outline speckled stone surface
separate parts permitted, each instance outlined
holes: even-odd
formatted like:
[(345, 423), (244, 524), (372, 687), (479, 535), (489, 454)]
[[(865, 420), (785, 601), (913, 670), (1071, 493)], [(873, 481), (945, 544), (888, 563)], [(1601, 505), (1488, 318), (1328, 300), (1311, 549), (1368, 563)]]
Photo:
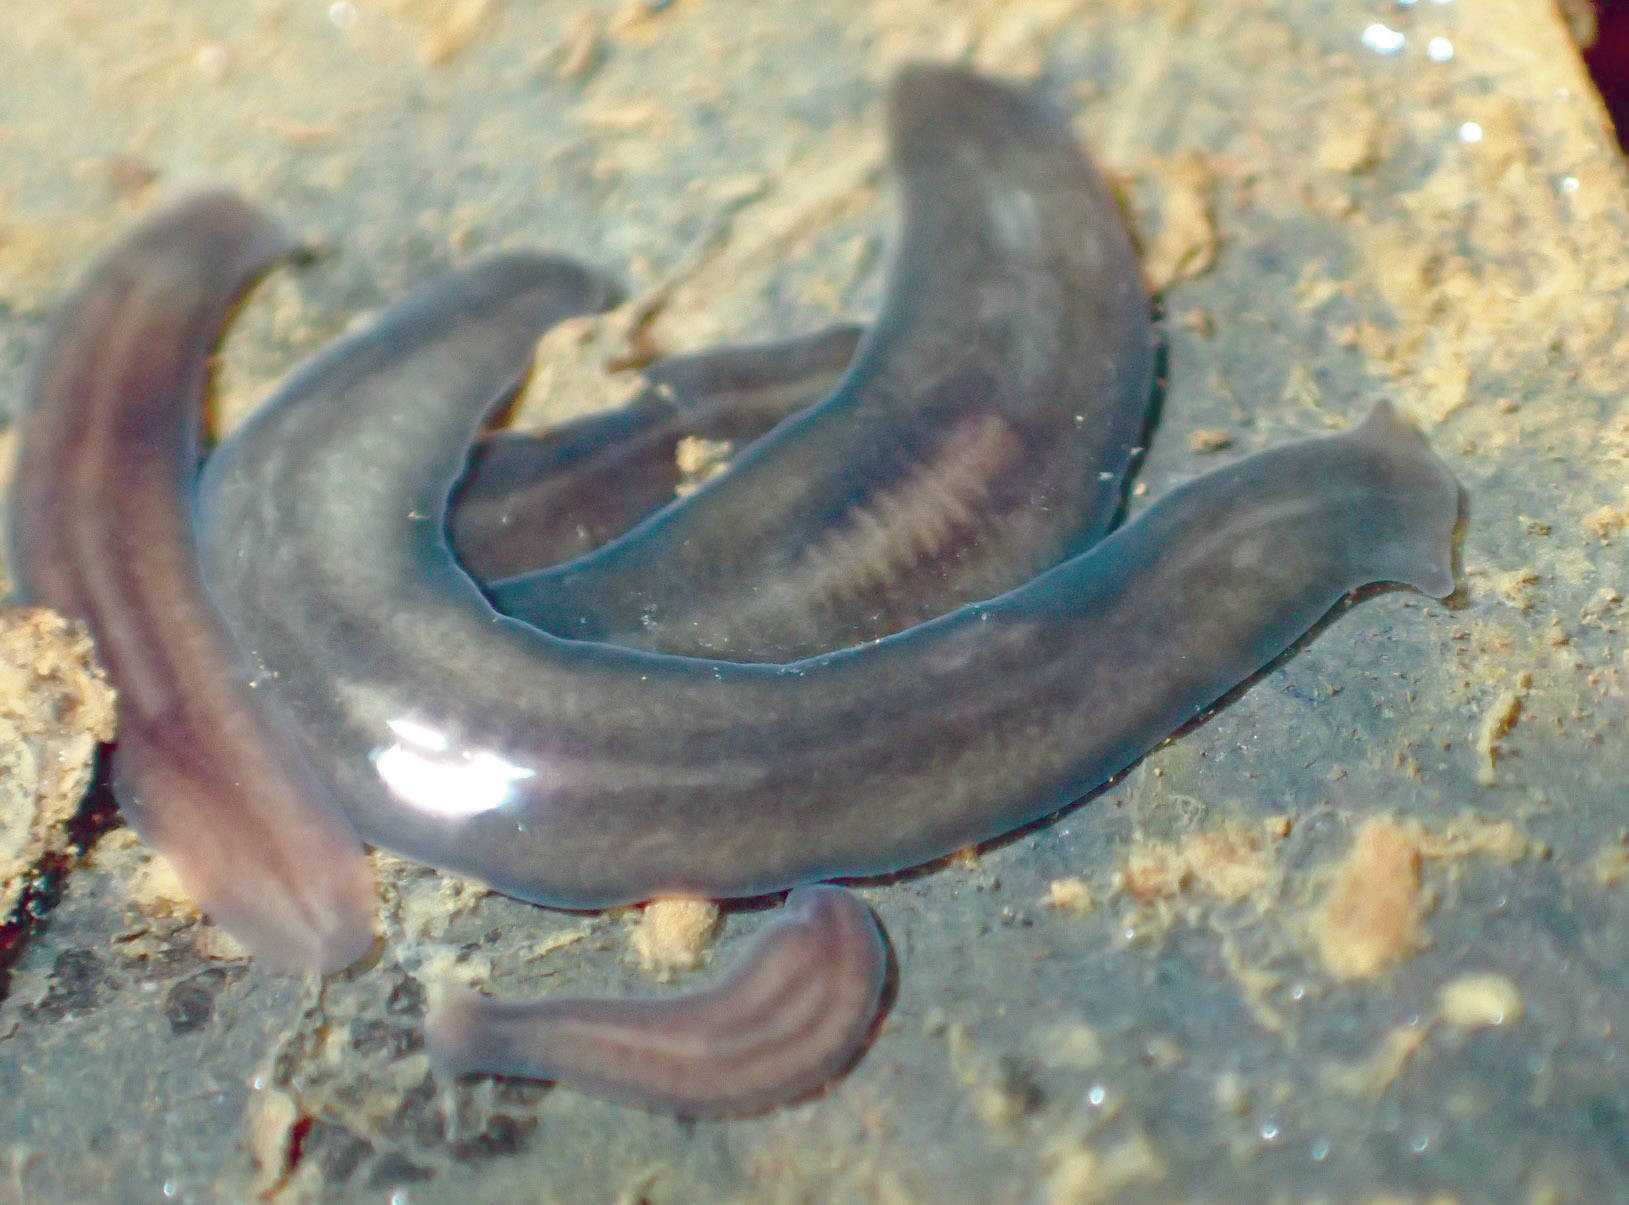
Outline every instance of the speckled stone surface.
[[(430, 984), (453, 972), (502, 992), (656, 990), (629, 952), (629, 919), (545, 913), (388, 861), (378, 957), (320, 985), (262, 973), (180, 905), (128, 835), (111, 832), (77, 866), (12, 972), (0, 1013), (0, 1199), (496, 1201), (1294, 1199), (1611, 1199), (1629, 1196), (1629, 659), (1629, 415), (1625, 172), (1562, 22), (1541, 0), (1392, 3), (1043, 0), (958, 7), (920, 0), (802, 5), (277, 0), (130, 5), (77, 0), (12, 13), (0, 57), (0, 413), (16, 406), (32, 346), (65, 282), (134, 215), (189, 179), (227, 180), (313, 236), (324, 254), (262, 286), (235, 326), (219, 374), (222, 422), (241, 415), (290, 366), (435, 267), (502, 244), (561, 246), (655, 298), (645, 344), (670, 352), (869, 315), (879, 291), (889, 219), (877, 135), (881, 84), (902, 58), (959, 56), (1049, 89), (1118, 181), (1167, 314), (1169, 388), (1135, 505), (1237, 453), (1348, 423), (1385, 395), (1414, 417), (1466, 488), (1460, 593), (1446, 605), (1398, 591), (1359, 600), (1229, 701), (1072, 812), (969, 857), (861, 889), (887, 926), (898, 960), (897, 997), (868, 1055), (823, 1097), (750, 1121), (685, 1124), (532, 1084), (435, 1084), (417, 1030)], [(715, 967), (764, 919), (752, 908), (729, 911)], [(581, 402), (530, 398), (541, 419)]]

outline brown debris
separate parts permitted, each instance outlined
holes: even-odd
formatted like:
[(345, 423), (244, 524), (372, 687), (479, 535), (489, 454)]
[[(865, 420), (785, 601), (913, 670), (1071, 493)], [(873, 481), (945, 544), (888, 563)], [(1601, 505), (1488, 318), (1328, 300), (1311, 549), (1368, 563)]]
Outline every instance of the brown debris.
[(1332, 109), (1327, 127), (1321, 135), (1315, 154), (1315, 165), (1322, 171), (1337, 174), (1357, 174), (1376, 164), (1381, 154), (1381, 118), (1373, 107), (1360, 102), (1349, 106), (1340, 106)]
[(1496, 1027), (1519, 1020), (1524, 1013), (1524, 1003), (1520, 991), (1509, 978), (1495, 973), (1474, 973), (1461, 976), (1444, 985), (1439, 992), (1439, 1007), (1441, 1018), (1451, 1024), (1464, 1029)]
[(1074, 913), (1085, 913), (1093, 908), (1094, 902), (1090, 889), (1082, 878), (1074, 876), (1052, 880), (1042, 901), (1044, 906), (1060, 911)]
[(1232, 435), (1223, 428), (1199, 428), (1189, 433), (1189, 446), (1191, 451), (1201, 454), (1214, 453), (1230, 447), (1234, 441)]
[(1502, 740), (1513, 728), (1521, 715), (1527, 693), (1531, 685), (1531, 674), (1525, 671), (1517, 676), (1514, 686), (1500, 693), (1484, 717), (1477, 736), (1476, 749), (1481, 760), (1477, 773), (1477, 780), (1483, 787), (1493, 787), (1498, 781), (1496, 765)]
[(1178, 894), (1189, 884), (1191, 873), (1187, 861), (1176, 845), (1163, 842), (1148, 842), (1133, 848), (1128, 855), (1125, 865), (1119, 876), (1118, 885), (1134, 899), (1143, 902)]
[(469, 46), (484, 22), (491, 7), (491, 0), (455, 0), (439, 18), (437, 25), (418, 47), (419, 63), (427, 69), (442, 66)]
[(1498, 576), (1494, 580), (1494, 590), (1501, 602), (1515, 609), (1525, 611), (1532, 608), (1534, 589), (1539, 579), (1536, 571), (1530, 567), (1524, 567)]
[(1417, 822), (1381, 817), (1368, 820), (1357, 834), (1346, 857), (1334, 868), (1335, 880), (1311, 920), (1312, 936), (1326, 971), (1339, 980), (1368, 979), (1429, 943), (1421, 925), (1431, 899), (1421, 886), (1421, 862), (1427, 859), (1451, 864), (1475, 854), (1509, 866), (1543, 849), (1513, 824), (1468, 813), (1438, 829), (1429, 829)]
[(734, 450), (733, 440), (712, 440), (697, 436), (687, 436), (680, 439), (675, 448), (675, 461), (682, 478), (675, 488), (675, 493), (681, 497), (692, 493), (708, 480), (721, 474), (727, 469)]
[(594, 13), (586, 9), (579, 12), (568, 22), (562, 39), (550, 51), (542, 65), (554, 78), (568, 82), (582, 82), (590, 76), (602, 61), (605, 50), (604, 36)]
[(1619, 839), (1604, 846), (1591, 861), (1591, 870), (1596, 885), (1603, 889), (1613, 888), (1629, 880), (1629, 845), (1624, 838)]
[(1185, 843), (1186, 855), (1195, 878), (1207, 892), (1226, 902), (1238, 902), (1268, 887), (1276, 867), (1276, 842), (1281, 839), (1275, 826), (1226, 823), (1214, 829), (1193, 834)]
[(631, 936), (631, 947), (643, 969), (664, 978), (676, 971), (693, 969), (700, 964), (719, 927), (720, 913), (718, 905), (710, 900), (687, 898), (672, 898), (652, 901), (643, 910)]
[(539, 340), (529, 378), (510, 410), (511, 424), (523, 428), (545, 426), (589, 413), (620, 408), (627, 405), (650, 384), (638, 371), (612, 372), (611, 366), (634, 355), (639, 334), (637, 321), (621, 308), (606, 314), (573, 317), (556, 324)]
[(1424, 1025), (1396, 1027), (1388, 1031), (1368, 1057), (1354, 1064), (1336, 1065), (1325, 1070), (1324, 1078), (1331, 1089), (1352, 1097), (1377, 1097), (1396, 1081), (1428, 1036), (1429, 1028)]
[(1211, 216), (1212, 172), (1203, 155), (1191, 151), (1164, 159), (1149, 161), (1149, 169), (1156, 178), (1160, 196), (1158, 233), (1146, 248), (1143, 266), (1150, 288), (1159, 293), (1180, 281), (1197, 277), (1212, 267), (1220, 242)]
[(981, 863), (980, 848), (976, 845), (968, 845), (947, 856), (945, 861), (947, 866), (958, 870), (969, 871), (977, 870)]
[(1325, 971), (1338, 980), (1370, 979), (1417, 948), (1421, 941), (1421, 923), (1425, 910), (1420, 878), (1421, 849), (1415, 831), (1386, 818), (1375, 818), (1364, 823), (1337, 872), (1335, 882), (1312, 918), (1312, 935)]
[(1543, 845), (1537, 845), (1510, 821), (1490, 819), (1469, 811), (1435, 832), (1412, 822), (1407, 826), (1424, 859), (1449, 861), (1475, 855), (1487, 857), (1503, 865), (1512, 865), (1536, 852), (1542, 853)]
[(1629, 523), (1629, 508), (1605, 504), (1584, 516), (1581, 522), (1585, 530), (1594, 536), (1603, 544), (1610, 544), (1614, 536), (1621, 532)]
[(1133, 1184), (1147, 1185), (1161, 1183), (1167, 1174), (1165, 1164), (1151, 1140), (1139, 1129), (1101, 1153), (1082, 1144), (1067, 1143), (1052, 1151), (1047, 1159), (1048, 1173), (1043, 1186), (1042, 1199), (1049, 1205), (1079, 1205), (1115, 1199)]
[(1117, 885), (1136, 900), (1146, 902), (1197, 888), (1226, 903), (1237, 903), (1271, 886), (1276, 870), (1276, 845), (1288, 831), (1276, 818), (1263, 825), (1227, 820), (1211, 829), (1189, 833), (1177, 842), (1143, 841), (1130, 851)]

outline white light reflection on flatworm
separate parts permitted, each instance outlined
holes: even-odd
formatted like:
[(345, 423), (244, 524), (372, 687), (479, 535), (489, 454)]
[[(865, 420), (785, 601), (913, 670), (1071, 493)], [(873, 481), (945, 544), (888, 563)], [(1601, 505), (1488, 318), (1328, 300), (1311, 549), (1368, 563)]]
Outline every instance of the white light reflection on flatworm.
[(375, 769), (386, 784), (400, 799), (427, 813), (448, 817), (466, 817), (501, 808), (511, 800), (515, 782), (536, 777), (533, 769), (514, 764), (492, 750), (455, 746), (446, 733), (418, 720), (403, 717), (389, 721), (388, 726), (399, 740), (373, 754)]

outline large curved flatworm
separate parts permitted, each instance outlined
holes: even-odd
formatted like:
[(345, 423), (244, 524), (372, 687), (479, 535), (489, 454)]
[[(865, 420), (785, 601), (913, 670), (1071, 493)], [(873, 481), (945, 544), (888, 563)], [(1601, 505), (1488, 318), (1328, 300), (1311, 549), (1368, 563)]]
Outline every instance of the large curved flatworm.
[[(1186, 484), (1104, 539), (1142, 421), (1152, 344), (1122, 234), (1092, 233), (1110, 202), (1052, 114), (1027, 95), (954, 69), (906, 70), (890, 96), (892, 148), (906, 196), (906, 231), (882, 314), (831, 399), (778, 427), (713, 484), (567, 566), (494, 585), (494, 596), (556, 632), (624, 643), (571, 640), (500, 614), (455, 559), (443, 527), (470, 441), (524, 372), (535, 336), (552, 321), (609, 299), (603, 281), (565, 261), (513, 253), (438, 278), (302, 370), (211, 459), (200, 491), (208, 588), (304, 753), (366, 840), (541, 903), (587, 908), (669, 894), (748, 895), (909, 866), (1025, 823), (1081, 796), (1277, 655), (1353, 587), (1382, 580), (1447, 594), (1458, 487), (1416, 434), (1383, 404), (1352, 432), (1260, 453)], [(760, 1108), (815, 1086), (857, 1051), (878, 1001), (883, 949), (869, 913), (847, 892), (805, 888), (717, 990), (659, 1003), (556, 1001), (521, 1007), (455, 998), (432, 1021), (433, 1047), (447, 1069), (509, 1069), (564, 1078), (616, 1098), (691, 1113)], [(72, 515), (51, 530), (23, 506), (18, 544), (95, 525)], [(192, 757), (210, 774), (232, 747), (204, 729)], [(72, 479), (87, 463), (74, 439), (50, 445)], [(122, 596), (109, 596), (97, 638), (118, 640)], [(99, 382), (118, 358), (90, 340), (83, 354)], [(734, 661), (691, 659), (627, 646), (730, 654)], [(207, 321), (189, 330), (197, 364), (212, 332)], [(466, 486), (465, 501), (501, 495), (509, 485)], [(536, 556), (504, 548), (501, 505), (493, 556)], [(68, 408), (61, 390), (40, 392), (44, 408)], [(862, 646), (786, 659), (877, 635)], [(72, 306), (62, 330), (89, 328)]]
[(228, 194), (210, 193), (168, 209), (137, 229), (95, 267), (64, 306), (40, 355), (25, 408), (9, 510), (9, 563), (19, 599), (47, 605), (87, 623), (118, 692), (118, 747), (114, 758), (115, 790), (125, 817), (172, 863), (194, 899), (265, 958), (281, 966), (336, 968), (356, 959), (371, 941), (373, 902), (363, 852), (321, 778), (312, 774), (279, 716), (250, 687), (251, 673), (199, 578), (190, 501), (208, 359), (230, 308), (248, 283), (292, 245), (281, 227)]

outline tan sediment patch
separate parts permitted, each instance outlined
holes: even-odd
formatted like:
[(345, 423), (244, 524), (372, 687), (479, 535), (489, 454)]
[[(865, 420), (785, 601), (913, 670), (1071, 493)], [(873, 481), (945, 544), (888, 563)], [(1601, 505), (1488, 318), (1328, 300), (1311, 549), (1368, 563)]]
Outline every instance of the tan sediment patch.
[(1513, 1023), (1521, 1018), (1525, 1006), (1519, 990), (1509, 978), (1496, 973), (1468, 973), (1450, 980), (1439, 989), (1436, 1015), (1387, 1030), (1367, 1055), (1356, 1062), (1329, 1064), (1322, 1069), (1321, 1078), (1330, 1090), (1353, 1097), (1376, 1098), (1393, 1085), (1420, 1053), (1433, 1029), (1442, 1023), (1464, 1030), (1494, 1027)]
[(1511, 865), (1535, 852), (1535, 843), (1511, 821), (1490, 819), (1470, 811), (1434, 830), (1412, 821), (1404, 826), (1426, 860), (1452, 862), (1474, 855), (1486, 857), (1505, 865)]
[(1383, 123), (1380, 114), (1370, 105), (1359, 103), (1352, 106), (1338, 106), (1325, 114), (1314, 158), (1317, 169), (1326, 172), (1345, 175), (1357, 174), (1371, 167), (1381, 158), (1383, 151)]
[(1209, 829), (1190, 832), (1174, 842), (1143, 840), (1132, 847), (1116, 880), (1116, 888), (1142, 903), (1195, 890), (1227, 903), (1238, 903), (1271, 887), (1277, 870), (1275, 848), (1289, 830), (1279, 817), (1262, 823), (1227, 820)]
[(560, 38), (545, 50), (532, 57), (532, 65), (538, 70), (560, 80), (580, 84), (588, 79), (603, 59), (606, 39), (598, 18), (592, 9), (581, 9), (565, 23)]
[(1499, 694), (1484, 716), (1478, 731), (1476, 747), (1480, 762), (1477, 772), (1477, 780), (1482, 786), (1491, 787), (1498, 783), (1497, 763), (1502, 740), (1514, 727), (1521, 715), (1526, 697), (1532, 683), (1532, 675), (1524, 670), (1517, 675), (1513, 685)]
[(1621, 837), (1600, 849), (1590, 863), (1592, 876), (1597, 886), (1604, 889), (1616, 887), (1629, 880), (1629, 844)]
[(1376, 817), (1363, 822), (1345, 856), (1331, 868), (1331, 880), (1320, 902), (1308, 915), (1308, 933), (1324, 970), (1336, 980), (1367, 980), (1431, 944), (1423, 923), (1434, 901), (1422, 882), (1423, 861), (1443, 862), (1447, 876), (1454, 877), (1462, 860), (1476, 855), (1509, 866), (1542, 848), (1509, 820), (1492, 820), (1469, 813), (1433, 830), (1414, 820)]
[(1387, 819), (1371, 819), (1359, 830), (1323, 902), (1311, 918), (1311, 934), (1324, 969), (1337, 980), (1370, 979), (1417, 948), (1422, 939), (1421, 922), (1427, 906), (1421, 894), (1419, 840), (1411, 829)]
[(1052, 880), (1042, 900), (1044, 906), (1060, 911), (1081, 914), (1091, 910), (1095, 903), (1089, 886), (1079, 875)]
[(138, 961), (161, 953), (174, 945), (177, 926), (195, 925), (191, 935), (195, 952), (206, 958), (230, 963), (250, 959), (250, 952), (227, 931), (207, 921), (169, 863), (128, 828), (119, 828), (102, 835), (88, 859), (88, 864), (116, 877), (123, 886), (122, 928), (118, 931), (114, 949), (126, 961)]
[(32, 216), (10, 209), (0, 196), (0, 297), (21, 313), (38, 313), (47, 309), (52, 299), (61, 293), (73, 267), (83, 264), (104, 241), (108, 227), (125, 216), (122, 211), (112, 214)]
[(1518, 988), (1508, 977), (1495, 973), (1471, 973), (1459, 977), (1444, 985), (1438, 993), (1439, 1013), (1442, 1020), (1463, 1029), (1498, 1027), (1519, 1020), (1524, 1013), (1524, 1001)]
[(250, 1096), (244, 1111), (244, 1126), (247, 1146), (258, 1171), (253, 1183), (257, 1194), (264, 1200), (282, 1187), (287, 1178), (291, 1153), (291, 1138), (299, 1116), (298, 1105), (291, 1093), (267, 1085)]
[[(728, 338), (731, 333), (712, 301), (719, 296), (738, 296), (782, 273), (787, 262), (800, 260), (820, 236), (849, 217), (875, 208), (883, 158), (881, 143), (870, 127), (837, 127), (827, 135), (820, 149), (754, 178), (749, 189), (733, 183), (725, 193), (715, 195), (716, 219), (681, 265), (668, 275), (665, 287), (648, 308), (649, 338), (654, 345), (667, 349), (700, 346)], [(841, 291), (841, 280), (825, 279), (807, 285), (818, 290), (809, 300), (836, 314), (835, 298)], [(841, 275), (858, 277), (865, 269), (863, 250), (849, 257)]]
[(1046, 1066), (1082, 1071), (1091, 1069), (1101, 1064), (1104, 1058), (1104, 1043), (1097, 1030), (1089, 1024), (1076, 1021), (1052, 1026), (1041, 1032), (1037, 1057)]
[(1608, 504), (1604, 504), (1585, 515), (1581, 521), (1584, 530), (1595, 538), (1602, 544), (1608, 544), (1629, 525), (1629, 508)]
[(419, 44), (418, 58), (421, 65), (428, 68), (442, 66), (469, 46), (476, 38), (487, 18), (492, 0), (455, 0), (455, 2), (440, 6), (435, 25)]
[(1523, 567), (1497, 576), (1493, 582), (1495, 594), (1503, 604), (1524, 612), (1532, 608), (1534, 589), (1539, 579), (1536, 571), (1530, 567)]
[(699, 966), (718, 931), (720, 920), (720, 907), (711, 900), (687, 898), (656, 899), (645, 906), (630, 936), (630, 946), (641, 968), (661, 978)]
[(1143, 254), (1144, 275), (1153, 291), (1163, 291), (1178, 282), (1202, 275), (1214, 264), (1220, 241), (1211, 212), (1214, 175), (1205, 156), (1191, 150), (1171, 157), (1145, 159), (1143, 170), (1155, 180), (1158, 199), (1157, 232)]
[(141, 915), (154, 918), (189, 919), (199, 915), (196, 904), (169, 863), (144, 844), (133, 830), (121, 829), (104, 837), (95, 848), (94, 861), (99, 865), (120, 870), (126, 886), (126, 901)]
[(1035, 1112), (1042, 1102), (1040, 1090), (1022, 1063), (999, 1055), (977, 1043), (963, 1024), (954, 1022), (946, 1025), (944, 1033), (951, 1070), (960, 1086), (967, 1091), (973, 1112), (987, 1125), (998, 1130), (1013, 1126), (1026, 1116)]
[(726, 470), (734, 451), (734, 442), (729, 440), (713, 440), (698, 436), (685, 436), (677, 442), (674, 452), (674, 460), (682, 478), (675, 488), (676, 495), (682, 497), (692, 493), (708, 480), (721, 474)]
[(1428, 1026), (1423, 1025), (1399, 1026), (1387, 1031), (1368, 1055), (1355, 1063), (1334, 1064), (1324, 1069), (1322, 1077), (1329, 1088), (1342, 1094), (1355, 1097), (1377, 1097), (1400, 1077), (1429, 1034)]
[(0, 916), (9, 915), (18, 902), (31, 870), (48, 854), (65, 850), (70, 842), (66, 827), (90, 784), (97, 744), (114, 736), (114, 694), (94, 656), (93, 645), (86, 631), (51, 611), (36, 608), (0, 607)]
[(619, 408), (631, 402), (649, 383), (639, 372), (611, 370), (629, 358), (638, 358), (633, 346), (638, 340), (639, 318), (624, 306), (604, 314), (571, 317), (553, 326), (539, 339), (531, 373), (509, 412), (510, 423), (521, 428), (541, 427), (590, 413)]
[(1062, 1142), (1046, 1153), (1043, 1162), (1046, 1170), (1041, 1199), (1048, 1205), (1081, 1205), (1110, 1199), (1134, 1185), (1149, 1185), (1161, 1183), (1166, 1175), (1166, 1166), (1152, 1140), (1140, 1130), (1101, 1150), (1078, 1142)]
[(408, 940), (434, 939), (444, 932), (449, 920), (470, 913), (490, 892), (484, 885), (450, 874), (426, 875), (418, 871), (416, 864), (383, 851), (375, 850), (369, 852), (386, 911), (394, 913), (401, 935)]

